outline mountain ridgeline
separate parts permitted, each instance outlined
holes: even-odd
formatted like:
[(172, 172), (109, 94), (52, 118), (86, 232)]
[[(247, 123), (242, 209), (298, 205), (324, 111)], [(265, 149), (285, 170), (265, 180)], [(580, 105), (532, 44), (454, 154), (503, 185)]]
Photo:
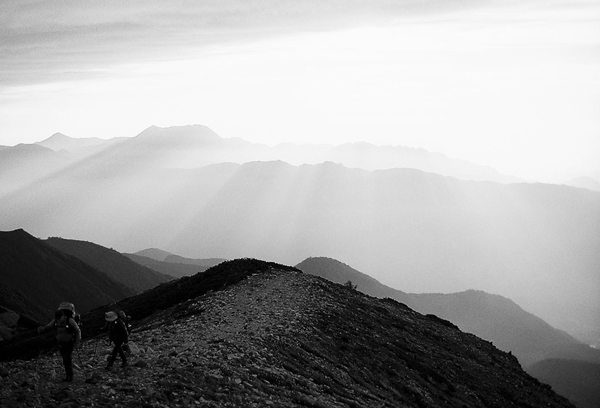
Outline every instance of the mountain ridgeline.
[(359, 291), (380, 298), (391, 298), (403, 303), (423, 314), (434, 314), (454, 323), (462, 330), (475, 334), (479, 337), (492, 341), (500, 349), (514, 353), (525, 368), (542, 360), (552, 358), (562, 358), (588, 361), (600, 364), (600, 351), (585, 344), (563, 331), (556, 329), (538, 317), (524, 310), (511, 300), (500, 296), (472, 290), (457, 293), (443, 294), (439, 293), (423, 294), (406, 293), (389, 287), (341, 262), (330, 258), (311, 257), (295, 266), (304, 272), (341, 284), (351, 281)]
[[(103, 370), (103, 352), (96, 358), (93, 337), (99, 332), (107, 306), (90, 311), (83, 316), (86, 335), (80, 357), (87, 368), (76, 371), (76, 379), (66, 392), (57, 392), (52, 356), (43, 354), (35, 359), (35, 367), (27, 361), (14, 361), (5, 366), (3, 374), (15, 387), (0, 388), (0, 405), (10, 407), (22, 404), (36, 407), (51, 399), (63, 404), (74, 399), (83, 405), (112, 404), (118, 399), (133, 407), (157, 405), (188, 406), (194, 403), (217, 407), (273, 405), (283, 407), (371, 407), (375, 406), (404, 407), (573, 407), (568, 401), (524, 371), (514, 356), (434, 315), (423, 315), (394, 300), (373, 298), (357, 291), (283, 265), (251, 259), (226, 261), (197, 275), (168, 282), (119, 302), (115, 306), (131, 312), (138, 354), (133, 357), (131, 366), (115, 373)], [(15, 341), (0, 345), (0, 356), (24, 354), (45, 348), (44, 338), (28, 338), (26, 348)], [(33, 381), (37, 387), (22, 386)]]
[[(232, 259), (250, 256), (290, 264), (318, 254), (343, 260), (394, 287), (411, 292), (448, 293), (474, 289), (506, 296), (553, 325), (590, 342), (598, 329), (600, 303), (600, 193), (584, 189), (548, 184), (503, 184), (490, 177), (465, 177), (440, 170), (445, 167), (429, 152), (414, 151), (413, 160), (399, 154), (384, 168), (351, 168), (353, 162), (321, 162), (337, 158), (328, 155), (334, 148), (306, 147), (318, 160), (286, 163), (282, 161), (246, 162), (252, 160), (287, 159), (264, 146), (247, 143), (240, 139), (223, 139), (206, 127), (194, 126), (163, 129), (153, 127), (132, 138), (115, 142), (61, 166), (35, 166), (40, 157), (22, 146), (0, 150), (12, 159), (1, 162), (0, 191), (0, 229), (8, 230), (22, 228), (38, 236), (85, 237), (86, 241), (107, 243), (123, 252), (133, 253), (141, 248), (157, 247), (185, 257)], [(378, 150), (362, 145), (340, 148), (361, 160)], [(55, 151), (35, 145), (60, 163), (60, 155), (77, 155), (71, 151)], [(30, 174), (30, 169), (45, 168), (43, 173)], [(434, 161), (436, 169), (423, 165)], [(289, 149), (301, 153), (302, 146)]]
[(94, 267), (98, 270), (104, 273), (112, 279), (134, 290), (135, 294), (141, 292), (173, 279), (173, 276), (162, 274), (131, 260), (126, 256), (112, 249), (108, 249), (99, 245), (89, 242), (54, 237), (46, 240), (47, 244), (63, 252), (71, 255)]
[(554, 328), (538, 317), (525, 311), (514, 302), (501, 296), (473, 290), (458, 293), (444, 294), (420, 294), (406, 293), (389, 287), (341, 262), (330, 258), (312, 257), (295, 266), (306, 273), (321, 277), (337, 283), (349, 285), (366, 294), (380, 298), (390, 298), (406, 304), (420, 313), (436, 315), (457, 325), (461, 330), (474, 334), (483, 339), (492, 341), (499, 349), (513, 353), (528, 372), (540, 380), (551, 385), (554, 389), (581, 408), (595, 408), (600, 406), (600, 393), (597, 386), (600, 382), (600, 350), (591, 347), (577, 340), (565, 332)]
[[(16, 230), (8, 232), (0, 231), (0, 263), (2, 270), (0, 277), (0, 283), (22, 295), (43, 310), (54, 311), (59, 303), (67, 299), (78, 305), (79, 311), (84, 312), (103, 304), (111, 303), (137, 293), (132, 289), (113, 279), (76, 257), (65, 253), (32, 236), (23, 230)], [(46, 316), (47, 320), (53, 316), (52, 311)], [(28, 314), (26, 309), (23, 313)]]

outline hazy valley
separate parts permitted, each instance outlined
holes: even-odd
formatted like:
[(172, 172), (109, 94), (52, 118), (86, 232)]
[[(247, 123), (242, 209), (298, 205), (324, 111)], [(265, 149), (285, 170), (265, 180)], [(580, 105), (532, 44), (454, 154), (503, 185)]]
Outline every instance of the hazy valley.
[[(580, 372), (593, 373), (600, 363), (599, 351), (587, 345), (600, 346), (600, 195), (591, 179), (574, 180), (573, 186), (523, 182), (492, 169), (418, 149), (363, 144), (261, 146), (238, 139), (223, 139), (203, 126), (161, 129), (153, 126), (134, 138), (108, 140), (71, 138), (58, 134), (39, 144), (0, 148), (0, 227), (2, 283), (2, 337), (18, 339), (39, 321), (49, 318), (57, 303), (67, 298), (92, 315), (108, 305), (123, 302), (143, 319), (144, 293), (180, 285), (229, 259), (254, 258), (277, 262), (341, 284), (351, 281), (362, 293), (379, 298), (391, 298), (424, 315), (434, 315), (515, 355), (522, 366), (575, 399), (581, 408), (596, 397), (595, 392), (569, 388), (560, 372), (576, 371), (580, 364), (591, 364)], [(169, 308), (190, 299), (181, 294)]]
[[(454, 292), (475, 289), (506, 296), (549, 323), (591, 343), (597, 339), (600, 316), (600, 254), (600, 192), (561, 185), (532, 183), (500, 184), (497, 172), (417, 149), (382, 148), (359, 146), (282, 146), (270, 148), (236, 139), (223, 139), (201, 125), (178, 128), (150, 128), (134, 138), (104, 142), (83, 140), (76, 150), (73, 146), (76, 140), (57, 135), (35, 146), (3, 148), (0, 175), (2, 181), (0, 226), (4, 231), (21, 228), (38, 237), (55, 236), (90, 241), (127, 253), (153, 247), (191, 258), (223, 258), (255, 257), (293, 265), (311, 256), (325, 256), (338, 259), (364, 271), (387, 285), (408, 292)], [(285, 158), (292, 162), (292, 153), (298, 153), (295, 160), (321, 164), (290, 164), (283, 161), (246, 161)], [(318, 160), (352, 158), (346, 165)], [(457, 178), (457, 167), (463, 168), (463, 179)], [(394, 157), (393, 164), (377, 157)], [(364, 163), (366, 170), (348, 166)], [(385, 169), (372, 170), (377, 162)]]

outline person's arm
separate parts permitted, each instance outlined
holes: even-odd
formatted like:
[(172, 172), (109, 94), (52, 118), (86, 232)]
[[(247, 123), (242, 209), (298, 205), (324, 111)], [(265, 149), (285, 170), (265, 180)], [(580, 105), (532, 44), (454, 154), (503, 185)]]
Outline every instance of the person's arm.
[(38, 327), (38, 333), (41, 333), (48, 330), (54, 326), (55, 324), (55, 319), (54, 319), (50, 321), (50, 323), (45, 326), (42, 326)]
[(126, 324), (123, 320), (119, 319), (119, 324), (121, 325), (123, 334), (124, 334), (124, 343), (128, 343), (128, 332)]

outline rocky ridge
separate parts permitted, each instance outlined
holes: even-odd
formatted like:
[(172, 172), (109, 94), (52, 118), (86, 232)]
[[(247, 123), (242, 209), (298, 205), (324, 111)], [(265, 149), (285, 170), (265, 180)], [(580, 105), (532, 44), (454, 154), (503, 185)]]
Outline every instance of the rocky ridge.
[(572, 407), (569, 402), (523, 371), (515, 357), (433, 315), (422, 315), (393, 300), (378, 300), (346, 287), (304, 273), (270, 268), (262, 272), (251, 273), (244, 279), (221, 289), (188, 299), (136, 322), (132, 338), (134, 352), (129, 367), (104, 371), (105, 357), (109, 350), (104, 337), (87, 339), (75, 360), (78, 366), (74, 383), (60, 383), (63, 372), (58, 353), (43, 354), (36, 359), (9, 361), (0, 366), (0, 407), (64, 407), (95, 406), (130, 407), (194, 406), (211, 407), (442, 407)]

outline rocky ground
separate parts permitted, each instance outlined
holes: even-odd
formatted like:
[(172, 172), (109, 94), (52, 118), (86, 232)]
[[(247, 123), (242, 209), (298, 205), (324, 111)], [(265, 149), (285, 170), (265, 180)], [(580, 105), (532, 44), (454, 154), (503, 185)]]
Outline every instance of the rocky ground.
[(105, 338), (87, 340), (75, 358), (78, 366), (73, 383), (63, 383), (64, 372), (58, 353), (45, 354), (36, 359), (0, 363), (0, 407), (7, 407), (191, 407), (476, 407), (572, 407), (569, 402), (524, 372), (515, 357), (496, 349), (492, 344), (460, 331), (450, 323), (432, 316), (424, 316), (394, 301), (371, 298), (351, 289), (303, 273), (273, 270), (256, 273), (237, 283), (183, 302), (158, 312), (138, 323), (131, 338), (134, 351), (127, 368), (119, 368), (119, 359), (111, 372), (104, 369), (109, 348)]

